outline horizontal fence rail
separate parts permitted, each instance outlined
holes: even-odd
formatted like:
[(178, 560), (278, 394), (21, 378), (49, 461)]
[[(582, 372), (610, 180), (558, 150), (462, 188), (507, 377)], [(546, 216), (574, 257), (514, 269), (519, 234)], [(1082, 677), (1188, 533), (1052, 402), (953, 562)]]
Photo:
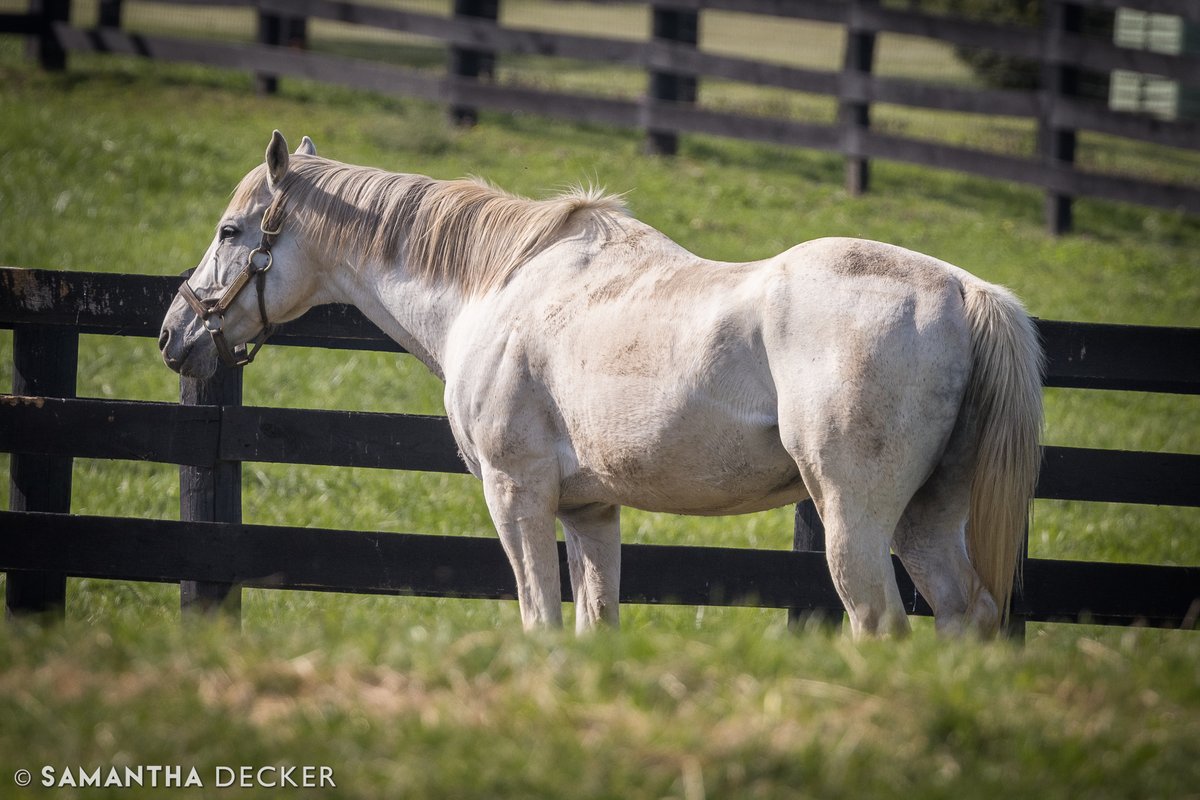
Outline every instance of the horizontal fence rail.
[[(37, 608), (47, 597), (61, 604), (66, 576), (182, 582), (184, 597), (211, 604), (236, 604), (238, 586), (492, 598), (513, 596), (512, 574), (497, 540), (241, 525), (238, 465), (250, 461), (465, 473), (446, 418), (400, 414), (248, 407), (240, 404), (240, 383), (186, 391), (187, 404), (74, 397), (74, 348), (80, 333), (154, 337), (180, 279), (153, 276), (0, 268), (0, 326), (15, 329), (15, 355), (35, 371), (53, 365), (55, 377), (16, 383), (13, 394), (0, 396), (0, 451), (14, 453), (14, 472), (50, 468), (68, 473), (73, 457), (142, 460), (182, 465), (185, 483), (181, 488), (185, 522), (68, 516), (69, 499), (39, 498), (0, 515), (0, 571), (9, 571), (9, 608)], [(622, 599), (627, 602), (750, 605), (790, 609), (793, 614), (841, 611), (821, 552), (629, 545), (623, 551)], [(1193, 626), (1200, 607), (1200, 568), (1029, 559), (1013, 612), (1022, 621), (1088, 619), (1100, 623)], [(1200, 394), (1200, 330), (1042, 321), (1038, 323), (1050, 359), (1046, 385)], [(1200, 507), (1200, 455), (1045, 447), (1038, 498)], [(272, 341), (288, 345), (401, 351), (353, 308), (328, 305), (284, 326)], [(930, 613), (897, 560), (902, 595), (910, 613)]]
[[(119, 16), (93, 29), (74, 28), (63, 14), (0, 15), (0, 31), (40, 36), (52, 68), (70, 52), (112, 53), (245, 70), (264, 77), (258, 85), (269, 92), (278, 76), (299, 77), (451, 105), (458, 120), (474, 120), (473, 108), (530, 113), (645, 130), (656, 152), (673, 152), (676, 134), (699, 133), (839, 153), (847, 159), (847, 186), (853, 193), (868, 189), (866, 162), (881, 159), (956, 171), (1033, 186), (1046, 192), (1047, 225), (1057, 233), (1071, 228), (1071, 198), (1085, 196), (1200, 214), (1200, 187), (1082, 170), (1075, 165), (1077, 132), (1092, 132), (1177, 148), (1200, 151), (1200, 120), (1172, 120), (1115, 111), (1078, 95), (1079, 70), (1107, 73), (1116, 70), (1164, 76), (1200, 88), (1200, 56), (1129, 49), (1081, 33), (1082, 9), (1113, 10), (1118, 0), (1047, 0), (1042, 27), (990, 23), (880, 5), (878, 0), (675, 0), (647, 3), (656, 21), (652, 37), (630, 39), (519, 28), (499, 23), (495, 10), (484, 15), (464, 10), (451, 16), (332, 0), (249, 0), (208, 5), (252, 7), (260, 17), (260, 44), (248, 44), (131, 33), (119, 29)], [(698, 46), (696, 32), (708, 10), (834, 23), (844, 27), (849, 48), (842, 70), (816, 70), (709, 52)], [(1037, 90), (995, 90), (879, 76), (872, 71), (875, 37), (890, 34), (912, 36), (1028, 60), (1041, 66), (1044, 84)], [(1038, 150), (1032, 158), (883, 133), (871, 128), (869, 106), (880, 103), (945, 111), (1024, 118), (1038, 122)], [(284, 47), (279, 20), (326, 21), (421, 36), (471, 58), (453, 59), (461, 68), (440, 73)], [(650, 90), (639, 99), (617, 99), (498, 83), (479, 65), (497, 55), (565, 58), (638, 68), (650, 75)], [(695, 105), (697, 78), (716, 78), (837, 98), (843, 112), (832, 125), (714, 110)], [(1118, 5), (1177, 15), (1193, 23), (1200, 13), (1194, 0), (1147, 0)]]
[[(428, 535), (9, 512), (0, 512), (0, 569), (59, 570), (78, 577), (175, 583), (190, 580), (264, 588), (511, 600), (516, 594), (514, 577), (499, 541), (493, 538)], [(842, 607), (821, 552), (627, 544), (622, 547), (621, 603), (746, 606), (841, 614)], [(1025, 568), (1026, 587), (1015, 603), (1013, 613), (1031, 621), (1088, 621), (1100, 624), (1144, 624), (1162, 627), (1190, 626), (1196, 622), (1200, 568), (1028, 559)], [(906, 612), (925, 616), (932, 614), (897, 559), (892, 558)], [(563, 600), (571, 599), (564, 543), (558, 543)]]
[[(1037, 325), (1047, 357), (1046, 387), (1108, 389), (1200, 395), (1200, 329), (1141, 326), (1038, 320)], [(179, 277), (22, 269), (0, 266), (0, 327), (27, 324), (68, 326), (82, 333), (158, 337), (162, 317), (181, 281)], [(335, 305), (317, 307), (301, 318), (280, 327), (270, 344), (397, 352), (403, 350), (352, 307)]]
[[(146, 461), (196, 466), (212, 466), (221, 461), (246, 461), (460, 473), (467, 473), (445, 417), (347, 411), (304, 410), (237, 406), (193, 406), (149, 402), (0, 395), (0, 452)], [(1200, 507), (1200, 456), (1048, 446), (1043, 448), (1044, 463), (1036, 493), (1038, 498)], [(163, 430), (172, 430), (172, 437), (163, 438)]]

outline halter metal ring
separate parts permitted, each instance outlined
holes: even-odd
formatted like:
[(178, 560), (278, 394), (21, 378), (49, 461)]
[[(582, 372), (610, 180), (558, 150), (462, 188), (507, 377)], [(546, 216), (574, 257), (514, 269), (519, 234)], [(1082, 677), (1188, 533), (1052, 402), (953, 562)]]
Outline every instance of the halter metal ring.
[[(268, 248), (260, 246), (251, 251), (248, 257), (248, 265), (253, 268), (253, 272), (267, 272), (271, 267), (273, 263), (273, 256), (271, 250)], [(265, 264), (261, 265), (258, 259), (259, 256), (265, 256)]]

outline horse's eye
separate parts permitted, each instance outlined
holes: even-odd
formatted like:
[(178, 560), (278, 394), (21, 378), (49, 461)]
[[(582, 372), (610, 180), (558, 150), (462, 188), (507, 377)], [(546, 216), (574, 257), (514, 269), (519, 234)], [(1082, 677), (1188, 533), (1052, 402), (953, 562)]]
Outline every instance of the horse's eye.
[(219, 230), (219, 237), (221, 241), (225, 241), (234, 238), (239, 232), (237, 228), (231, 225), (222, 225)]

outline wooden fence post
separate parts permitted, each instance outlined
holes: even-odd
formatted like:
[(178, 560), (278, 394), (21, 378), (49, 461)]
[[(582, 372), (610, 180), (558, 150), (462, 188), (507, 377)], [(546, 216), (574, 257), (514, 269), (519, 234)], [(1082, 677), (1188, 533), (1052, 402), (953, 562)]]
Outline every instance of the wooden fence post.
[(98, 10), (98, 25), (101, 27), (116, 28), (120, 28), (122, 23), (122, 10), (123, 0), (100, 0)]
[[(13, 336), (13, 393), (17, 395), (60, 397), (75, 397), (78, 354), (78, 336), (75, 330), (45, 326), (16, 325)], [(11, 458), (10, 510), (66, 513), (70, 511), (73, 461), (72, 457), (23, 454), (13, 454)], [(7, 616), (44, 613), (61, 618), (65, 610), (66, 577), (63, 573), (23, 571), (9, 571), (5, 591)]]
[[(276, 47), (288, 47), (300, 49), (307, 47), (307, 18), (286, 16), (276, 13), (259, 10), (257, 14), (256, 40), (258, 44)], [(263, 95), (276, 93), (278, 89), (278, 77), (268, 73), (255, 73), (255, 92)]]
[(28, 56), (37, 60), (42, 69), (53, 71), (65, 70), (66, 64), (66, 52), (59, 42), (52, 27), (57, 23), (69, 22), (71, 4), (70, 0), (30, 0), (29, 13), (39, 19), (40, 30), (36, 37), (28, 40), (26, 51)]
[(864, 78), (869, 77), (873, 69), (876, 37), (876, 31), (865, 29), (859, 10), (867, 6), (877, 5), (877, 0), (850, 0), (846, 23), (846, 38), (842, 74), (841, 89), (842, 97), (839, 101), (839, 124), (841, 128), (841, 149), (846, 157), (845, 168), (845, 186), (848, 193), (853, 196), (861, 195), (869, 189), (869, 161), (863, 154), (863, 134), (868, 131), (870, 122), (870, 105), (868, 101), (846, 98), (849, 93), (852, 97), (858, 93), (849, 91), (863, 84)]
[[(241, 522), (241, 462), (218, 461), (211, 467), (180, 466), (180, 519), (186, 521)], [(182, 377), (180, 383), (180, 402), (186, 405), (240, 405), (242, 394), (242, 369), (221, 366), (211, 378), (204, 380)], [(241, 588), (235, 585), (192, 580), (180, 582), (182, 611), (211, 613), (220, 610), (234, 617), (240, 616)]]
[[(813, 501), (809, 499), (798, 503), (795, 508), (793, 551), (814, 552), (824, 552), (826, 548), (824, 527)], [(794, 630), (800, 630), (811, 612), (804, 609), (790, 608), (788, 612), (788, 625)], [(833, 628), (840, 628), (843, 615), (835, 615), (827, 620)]]
[[(451, 45), (448, 50), (449, 56), (448, 70), (450, 86), (450, 105), (449, 112), (451, 124), (467, 127), (477, 124), (479, 111), (474, 107), (459, 102), (454, 84), (458, 80), (494, 79), (496, 58), (493, 51)], [(455, 17), (487, 20), (496, 23), (499, 15), (499, 0), (454, 0), (453, 13)]]
[[(1004, 637), (1023, 644), (1026, 640), (1026, 634), (1027, 618), (1025, 614), (1018, 613), (1014, 610), (1009, 616), (1006, 624), (1002, 633)], [(1019, 575), (1025, 575), (1025, 565), (1028, 559), (1029, 530), (1027, 524), (1023, 543), (1020, 550), (1020, 560)], [(1023, 583), (1018, 583), (1014, 588), (1011, 604), (1013, 609), (1023, 607)]]
[[(1079, 69), (1061, 61), (1061, 42), (1064, 35), (1076, 34), (1082, 31), (1083, 8), (1067, 0), (1046, 0), (1043, 15), (1045, 47), (1042, 66), (1042, 99), (1039, 123), (1039, 150), (1051, 175), (1064, 165), (1069, 166), (1074, 163), (1077, 139), (1076, 130), (1057, 127), (1054, 112), (1059, 98), (1077, 94), (1079, 89)], [(1044, 217), (1048, 231), (1055, 236), (1070, 231), (1073, 223), (1072, 196), (1061, 192), (1052, 187), (1046, 191), (1044, 203)]]
[[(699, 28), (699, 12), (694, 10), (683, 10), (652, 5), (652, 39), (694, 47), (698, 44)], [(653, 70), (649, 73), (648, 102), (694, 103), (697, 98), (697, 81), (696, 76)], [(674, 155), (678, 149), (678, 134), (672, 131), (656, 130), (650, 125), (646, 132), (646, 151), (651, 154), (662, 155)]]

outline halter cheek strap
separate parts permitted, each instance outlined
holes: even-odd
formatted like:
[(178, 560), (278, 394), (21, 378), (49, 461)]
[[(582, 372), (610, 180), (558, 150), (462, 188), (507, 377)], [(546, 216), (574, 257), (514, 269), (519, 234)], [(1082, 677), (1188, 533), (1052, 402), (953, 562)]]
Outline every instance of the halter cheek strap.
[[(249, 253), (245, 266), (219, 296), (205, 299), (198, 296), (185, 279), (177, 291), (198, 316), (211, 337), (222, 361), (230, 367), (242, 367), (252, 362), (266, 340), (273, 334), (275, 327), (270, 324), (265, 303), (265, 278), (273, 263), (272, 248), (276, 238), (282, 230), (281, 205), (278, 196), (264, 213), (260, 226), (261, 236), (259, 245)], [(224, 314), (253, 279), (255, 285), (262, 332), (249, 350), (243, 345), (230, 347), (223, 332)]]

